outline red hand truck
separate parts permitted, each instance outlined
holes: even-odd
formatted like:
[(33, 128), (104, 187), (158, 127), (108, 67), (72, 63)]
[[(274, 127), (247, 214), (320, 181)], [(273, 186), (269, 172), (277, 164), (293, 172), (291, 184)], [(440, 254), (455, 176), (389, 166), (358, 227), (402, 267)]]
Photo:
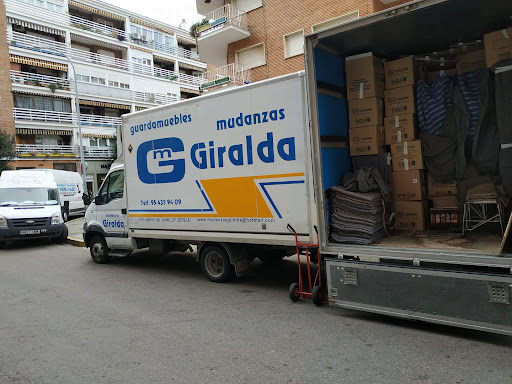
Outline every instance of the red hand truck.
[[(289, 297), (294, 302), (298, 301), (300, 297), (305, 298), (312, 299), (315, 305), (320, 306), (325, 298), (325, 292), (322, 286), (322, 280), (321, 265), (322, 261), (319, 249), (319, 241), (318, 228), (315, 224), (314, 228), (316, 232), (317, 242), (313, 244), (307, 243), (299, 243), (297, 233), (289, 223), (286, 228), (295, 235), (297, 259), (298, 263), (298, 273), (299, 283), (292, 283), (289, 288)], [(300, 256), (301, 252), (305, 252), (306, 259), (308, 291), (306, 289), (302, 274)], [(311, 257), (315, 255), (316, 253), (318, 267), (314, 281), (312, 281), (311, 268)]]

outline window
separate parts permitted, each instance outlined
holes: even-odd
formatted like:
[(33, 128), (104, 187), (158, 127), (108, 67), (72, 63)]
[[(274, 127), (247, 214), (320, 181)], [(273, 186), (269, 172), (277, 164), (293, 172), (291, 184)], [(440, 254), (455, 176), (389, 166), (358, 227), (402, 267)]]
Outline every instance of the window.
[(71, 107), (70, 100), (47, 97), (31, 96), (27, 96), (15, 95), (14, 101), (15, 107), (19, 108), (32, 109), (52, 111), (61, 112), (71, 112)]
[(76, 164), (74, 163), (54, 163), (54, 169), (61, 170), (76, 172)]
[(240, 51), (235, 52), (236, 62), (237, 64), (249, 69), (264, 65), (266, 64), (265, 53), (265, 48), (263, 43), (251, 47)]
[(165, 34), (164, 39), (165, 44), (170, 46), (174, 46), (174, 39), (170, 36), (166, 35)]
[(55, 4), (51, 2), (48, 2), (47, 0), (46, 4), (46, 8), (53, 11), (55, 10)]
[(61, 13), (63, 13), (63, 6), (61, 5), (55, 4), (55, 11)]
[(137, 33), (139, 35), (141, 35), (141, 27), (135, 26), (136, 25), (131, 25), (131, 32), (132, 34)]
[(303, 54), (304, 52), (304, 38), (302, 30), (284, 36), (284, 57), (287, 58)]
[(158, 32), (154, 32), (154, 41), (158, 43), (163, 43), (164, 41), (164, 36), (163, 34)]
[(151, 30), (145, 29), (143, 27), (142, 32), (142, 36), (145, 36), (149, 42), (150, 40), (151, 42), (153, 33)]
[(119, 82), (115, 81), (109, 81), (109, 86), (115, 87), (119, 87)]
[(248, 12), (253, 10), (262, 6), (262, 0), (236, 0), (233, 5), (243, 11)]
[(101, 205), (106, 204), (116, 199), (119, 199), (123, 197), (124, 187), (124, 175), (123, 171), (117, 171), (113, 172), (103, 184), (98, 194), (99, 200), (98, 198), (97, 204)]
[(359, 18), (359, 11), (357, 10), (358, 11), (351, 12), (341, 16), (316, 24), (312, 26), (312, 32), (317, 32), (321, 30), (329, 28), (340, 25), (345, 23), (356, 19)]
[(120, 88), (129, 89), (129, 84), (121, 83), (119, 84)]

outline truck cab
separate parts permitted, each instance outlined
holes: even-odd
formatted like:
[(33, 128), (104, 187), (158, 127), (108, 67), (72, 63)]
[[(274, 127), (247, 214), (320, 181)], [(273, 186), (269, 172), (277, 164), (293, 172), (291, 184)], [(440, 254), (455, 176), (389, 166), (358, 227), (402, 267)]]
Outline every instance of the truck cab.
[(61, 213), (61, 207), (59, 201), (59, 190), (51, 173), (43, 172), (24, 171), (3, 171), (0, 180), (0, 248), (5, 248), (7, 241), (40, 238), (47, 238), (63, 244), (66, 240), (68, 232)]
[[(90, 249), (93, 260), (99, 263), (105, 263), (109, 260), (110, 256), (125, 256), (137, 248), (135, 241), (128, 236), (127, 223), (127, 214), (126, 209), (124, 165), (120, 164), (113, 164), (98, 193), (90, 203), (85, 216), (84, 230), (83, 234), (85, 243)], [(115, 250), (114, 253), (110, 250)]]

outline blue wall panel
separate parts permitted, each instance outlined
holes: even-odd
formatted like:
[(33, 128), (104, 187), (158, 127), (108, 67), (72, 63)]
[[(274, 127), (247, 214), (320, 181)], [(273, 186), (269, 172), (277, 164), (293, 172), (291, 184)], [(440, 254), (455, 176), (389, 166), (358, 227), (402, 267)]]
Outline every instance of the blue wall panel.
[(348, 105), (346, 100), (320, 94), (318, 96), (318, 109), (319, 117), (320, 135), (343, 136), (348, 136)]
[(336, 86), (344, 88), (346, 87), (345, 69), (345, 64), (344, 59), (331, 53), (322, 50), (318, 48), (314, 48), (314, 54), (315, 70), (316, 80), (332, 84)]

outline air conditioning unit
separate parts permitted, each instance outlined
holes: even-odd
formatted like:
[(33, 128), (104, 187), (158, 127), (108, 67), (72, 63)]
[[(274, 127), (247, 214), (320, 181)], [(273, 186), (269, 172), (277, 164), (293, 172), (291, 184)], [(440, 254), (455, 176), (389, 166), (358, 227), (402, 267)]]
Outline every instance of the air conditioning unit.
[(142, 41), (147, 41), (147, 36), (143, 35), (141, 35), (140, 38)]
[(138, 33), (134, 33), (131, 35), (132, 39), (138, 40), (140, 39), (140, 35)]

